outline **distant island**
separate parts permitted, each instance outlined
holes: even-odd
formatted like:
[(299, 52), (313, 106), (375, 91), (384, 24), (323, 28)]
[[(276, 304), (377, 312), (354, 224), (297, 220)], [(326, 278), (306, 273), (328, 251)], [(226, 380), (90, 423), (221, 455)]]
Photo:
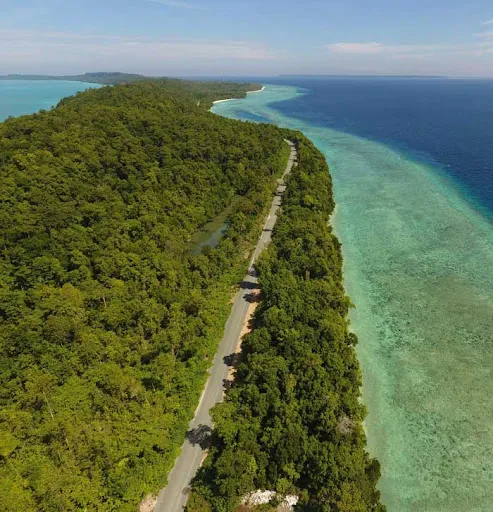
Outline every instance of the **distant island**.
[(89, 72), (84, 74), (74, 75), (64, 75), (60, 76), (48, 75), (14, 74), (0, 75), (0, 80), (54, 80), (75, 81), (93, 83), (97, 83), (109, 85), (121, 83), (130, 83), (143, 80), (150, 80), (150, 78), (137, 74), (131, 74), (116, 72)]
[(315, 75), (307, 74), (280, 74), (279, 77), (286, 78), (311, 78), (316, 79), (339, 78), (362, 78), (366, 79), (373, 78), (377, 78), (409, 79), (413, 78), (420, 79), (444, 79), (449, 77), (442, 75), (357, 75), (319, 74)]

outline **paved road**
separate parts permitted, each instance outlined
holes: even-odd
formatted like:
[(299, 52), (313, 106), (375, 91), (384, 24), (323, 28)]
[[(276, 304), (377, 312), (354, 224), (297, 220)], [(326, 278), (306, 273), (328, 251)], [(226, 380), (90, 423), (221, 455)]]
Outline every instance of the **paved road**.
[(211, 431), (212, 423), (209, 412), (214, 405), (222, 401), (224, 390), (224, 385), (231, 367), (232, 355), (235, 353), (251, 302), (251, 291), (257, 287), (257, 280), (253, 265), (261, 252), (271, 241), (272, 230), (276, 222), (278, 213), (286, 186), (283, 178), (290, 172), (296, 159), (296, 150), (292, 141), (285, 141), (291, 146), (291, 152), (286, 169), (280, 181), (268, 216), (261, 235), (251, 260), (247, 274), (234, 302), (230, 316), (226, 324), (224, 334), (214, 359), (209, 378), (194, 417), (189, 426), (189, 432), (173, 468), (169, 475), (167, 487), (162, 490), (158, 497), (155, 512), (182, 512), (187, 500), (190, 483), (204, 460), (208, 436)]

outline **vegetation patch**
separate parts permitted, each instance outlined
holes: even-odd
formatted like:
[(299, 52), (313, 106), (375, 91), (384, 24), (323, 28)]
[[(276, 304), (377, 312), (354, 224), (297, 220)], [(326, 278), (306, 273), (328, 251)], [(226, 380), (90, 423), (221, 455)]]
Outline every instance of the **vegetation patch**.
[[(230, 121), (207, 111), (212, 100), (246, 93), (246, 87), (237, 84), (189, 83), (167, 79), (91, 90), (63, 100), (55, 110), (10, 120), (0, 125), (0, 508), (6, 512), (73, 511), (135, 511), (144, 497), (163, 487), (192, 417), (229, 312), (232, 287), (243, 277), (248, 263), (244, 257), (258, 237), (276, 179), (285, 166), (289, 151), (278, 128)], [(192, 255), (189, 241), (193, 233), (224, 210), (234, 197), (239, 197), (229, 217), (227, 232), (216, 246)]]

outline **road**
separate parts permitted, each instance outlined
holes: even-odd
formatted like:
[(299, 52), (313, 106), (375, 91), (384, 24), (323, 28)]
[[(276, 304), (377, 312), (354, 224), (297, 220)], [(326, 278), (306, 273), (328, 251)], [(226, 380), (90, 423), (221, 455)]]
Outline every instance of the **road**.
[(291, 153), (285, 171), (280, 180), (264, 227), (250, 262), (247, 274), (235, 299), (230, 316), (226, 324), (224, 333), (213, 362), (208, 380), (193, 419), (190, 423), (187, 438), (182, 446), (180, 456), (176, 459), (175, 464), (168, 477), (168, 485), (159, 494), (154, 512), (182, 512), (186, 503), (191, 481), (200, 467), (205, 457), (207, 448), (207, 440), (212, 428), (212, 422), (209, 412), (214, 405), (222, 401), (229, 372), (231, 368), (232, 358), (238, 345), (242, 330), (245, 324), (252, 299), (252, 291), (258, 286), (254, 268), (254, 264), (262, 250), (271, 242), (272, 230), (276, 222), (283, 195), (286, 188), (284, 179), (291, 170), (297, 157), (295, 146), (292, 142), (285, 140), (291, 146)]

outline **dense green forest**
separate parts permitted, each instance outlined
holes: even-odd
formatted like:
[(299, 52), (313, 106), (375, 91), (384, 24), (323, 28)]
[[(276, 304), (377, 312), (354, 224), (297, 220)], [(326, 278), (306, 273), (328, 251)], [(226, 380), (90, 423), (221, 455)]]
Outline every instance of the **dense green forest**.
[[(159, 98), (154, 97), (151, 92), (158, 87), (163, 95), (166, 94), (167, 102), (171, 104), (178, 102), (182, 105), (184, 100), (188, 100), (187, 108), (193, 106), (197, 106), (208, 112), (214, 100), (228, 98), (239, 98), (244, 97), (247, 92), (261, 89), (260, 84), (235, 83), (207, 81), (208, 82), (196, 81), (191, 81), (169, 78), (161, 78), (159, 79), (146, 79), (138, 81), (135, 85), (139, 85), (138, 89), (129, 89), (119, 88), (120, 92), (124, 91), (139, 96), (141, 102), (145, 102), (147, 106), (153, 101), (159, 101)], [(104, 93), (99, 93), (105, 95), (105, 101), (110, 103), (114, 106), (119, 106), (120, 98), (115, 96), (110, 92), (110, 88), (106, 88)], [(85, 91), (85, 98), (92, 91)], [(96, 94), (96, 98), (101, 97)], [(67, 100), (62, 100), (62, 104)], [(105, 82), (100, 80), (101, 84)]]
[[(232, 290), (246, 269), (248, 252), (260, 232), (265, 208), (270, 202), (276, 176), (285, 166), (289, 150), (278, 128), (223, 119), (206, 111), (213, 99), (245, 94), (246, 88), (237, 84), (204, 84), (165, 80), (95, 89), (61, 101), (57, 109), (0, 123), (0, 510), (10, 512), (69, 511), (135, 511), (143, 496), (162, 487), (182, 442), (227, 317)], [(194, 232), (231, 204), (235, 205), (229, 219), (229, 228), (218, 245), (195, 254), (190, 241)]]
[[(378, 462), (369, 458), (362, 423), (365, 411), (359, 400), (361, 377), (354, 347), (357, 342), (356, 336), (348, 331), (347, 313), (350, 303), (344, 292), (342, 274), (342, 261), (339, 243), (331, 231), (329, 219), (334, 207), (330, 175), (322, 154), (303, 136), (290, 133), (288, 138), (297, 139), (299, 164), (290, 175), (280, 217), (275, 227), (272, 243), (257, 264), (261, 293), (261, 303), (256, 313), (254, 330), (244, 338), (241, 359), (234, 384), (225, 401), (213, 410), (215, 429), (210, 454), (196, 480), (187, 510), (191, 512), (231, 512), (240, 505), (241, 498), (256, 489), (277, 491), (278, 497), (291, 494), (301, 498), (296, 510), (334, 512), (384, 512), (376, 486), (380, 471)], [(276, 510), (263, 505), (262, 510)]]

